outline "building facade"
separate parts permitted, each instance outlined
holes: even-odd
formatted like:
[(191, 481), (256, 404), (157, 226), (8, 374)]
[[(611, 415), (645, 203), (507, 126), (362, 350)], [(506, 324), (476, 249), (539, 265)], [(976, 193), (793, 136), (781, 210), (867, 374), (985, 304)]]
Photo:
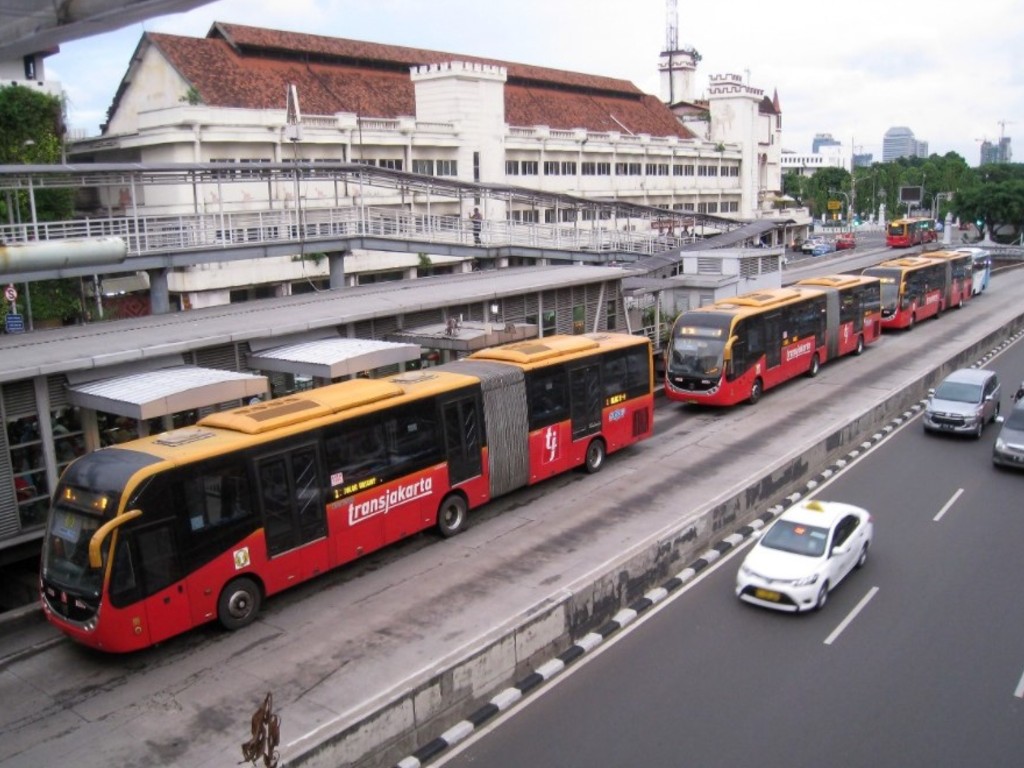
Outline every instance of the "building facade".
[[(77, 162), (222, 163), (236, 181), (252, 164), (274, 162), (352, 162), (487, 185), (511, 184), (554, 193), (622, 201), (679, 212), (693, 211), (744, 220), (775, 215), (770, 202), (781, 190), (780, 152), (781, 114), (777, 104), (731, 75), (712, 78), (701, 135), (687, 127), (664, 102), (618, 79), (429, 51), (219, 23), (203, 39), (144, 33), (112, 104), (101, 136), (74, 142), (70, 154)], [(299, 195), (287, 184), (266, 192), (257, 185), (233, 184), (195, 200), (194, 189), (172, 186), (146, 189), (144, 208), (155, 213), (255, 210), (260, 204), (280, 208), (370, 204), (414, 209), (418, 201), (378, 190), (335, 188), (326, 182)], [(482, 212), (487, 219), (562, 224), (572, 211), (532, 206), (510, 207), (494, 204)], [(231, 290), (251, 285), (252, 273), (231, 275), (230, 268), (220, 275), (223, 285), (204, 296), (198, 285), (187, 286), (189, 306), (229, 302)], [(302, 279), (301, 266), (282, 258), (280, 265), (265, 265), (279, 285)], [(432, 213), (466, 218), (481, 201), (469, 199), (440, 206)], [(123, 212), (130, 196), (95, 200), (97, 211)]]
[(915, 157), (928, 158), (928, 142), (917, 140), (912, 130), (904, 126), (896, 126), (887, 130), (883, 138), (883, 156), (882, 161), (886, 163), (891, 162), (901, 157)]

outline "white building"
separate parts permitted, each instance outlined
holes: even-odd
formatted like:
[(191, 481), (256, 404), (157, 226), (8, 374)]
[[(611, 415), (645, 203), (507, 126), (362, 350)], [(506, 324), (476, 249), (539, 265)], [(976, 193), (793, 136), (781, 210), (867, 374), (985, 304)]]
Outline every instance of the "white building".
[[(779, 217), (774, 205), (781, 192), (781, 113), (778, 103), (733, 75), (711, 77), (708, 101), (690, 106), (704, 115), (699, 132), (658, 99), (619, 79), (429, 51), (236, 25), (216, 23), (204, 39), (145, 33), (116, 94), (101, 136), (76, 142), (69, 151), (75, 161), (154, 163), (221, 162), (237, 181), (249, 163), (304, 161), (347, 161), (485, 184), (511, 184), (540, 190), (743, 219)], [(172, 186), (147, 188), (143, 205), (152, 213), (348, 205), (370, 198), (374, 206), (416, 205), (392, 191), (308, 187), (298, 202), (294, 187), (235, 183), (195, 200), (192, 189)], [(185, 294), (190, 307), (227, 302), (232, 287), (251, 285), (262, 276), (275, 282), (304, 279), (308, 265), (281, 258), (277, 265), (262, 263), (258, 272), (227, 264), (216, 287), (185, 273), (170, 276), (171, 291)], [(497, 203), (484, 212), (486, 218), (553, 223), (572, 211), (526, 207), (510, 210)], [(116, 194), (98, 201), (98, 209), (115, 213), (125, 209), (129, 195)], [(285, 96), (293, 85), (303, 117), (289, 125)], [(461, 207), (452, 201), (436, 214), (466, 217), (477, 203), (468, 199)], [(680, 94), (692, 97), (694, 60), (682, 72)]]
[(841, 168), (852, 172), (852, 155), (843, 145), (821, 145), (817, 153), (802, 154), (785, 150), (781, 156), (781, 165), (784, 173), (797, 172), (805, 176), (811, 176), (818, 170), (822, 168)]

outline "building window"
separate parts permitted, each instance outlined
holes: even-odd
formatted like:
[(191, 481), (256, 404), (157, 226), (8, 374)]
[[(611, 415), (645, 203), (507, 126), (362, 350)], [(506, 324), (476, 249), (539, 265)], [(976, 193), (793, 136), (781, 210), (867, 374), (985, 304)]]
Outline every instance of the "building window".
[(592, 176), (596, 175), (596, 162), (589, 161), (581, 162), (581, 175), (586, 176)]
[(580, 211), (582, 221), (592, 221), (596, 220), (596, 210), (589, 208)]
[(652, 163), (648, 163), (646, 166), (646, 175), (651, 176), (669, 176), (669, 168), (668, 164)]
[(412, 159), (412, 172), (417, 174), (426, 175), (434, 175), (434, 164), (432, 160), (422, 160)]
[(684, 164), (683, 167), (684, 171), (683, 176), (695, 176), (694, 169), (694, 164)]
[(610, 331), (612, 330), (616, 330), (617, 326), (617, 303), (614, 299), (606, 301), (606, 329)]
[(697, 203), (697, 212), (700, 213), (707, 213), (707, 203)]
[(542, 336), (550, 336), (556, 334), (557, 321), (556, 311), (552, 309), (545, 310), (542, 314)]
[(560, 163), (557, 161), (544, 161), (544, 175), (549, 176), (559, 175), (560, 169)]
[(615, 175), (624, 175), (637, 176), (642, 175), (642, 164), (638, 162), (636, 163), (616, 163), (615, 170)]
[(519, 175), (519, 161), (515, 160), (506, 160), (505, 168), (505, 172), (507, 176), (515, 176)]
[(554, 209), (545, 209), (544, 214), (544, 223), (551, 224), (555, 223), (555, 213)]
[(524, 160), (522, 163), (522, 176), (531, 175), (535, 176), (538, 175), (538, 170), (539, 166), (538, 161), (530, 161)]
[(610, 176), (611, 174), (611, 162), (599, 162), (597, 165), (597, 175)]
[(438, 160), (436, 163), (436, 176), (448, 176), (450, 177), (457, 176), (457, 160)]
[(706, 209), (707, 213), (718, 213), (718, 202), (709, 202)]
[(403, 159), (381, 159), (379, 162), (379, 167), (399, 171), (403, 170)]
[(260, 164), (269, 163), (270, 159), (254, 158), (242, 158), (239, 164), (240, 166), (238, 173), (239, 178), (258, 178), (260, 173), (253, 167)]
[(704, 177), (708, 176), (708, 166), (704, 165), (700, 165), (698, 168), (698, 177)]
[(561, 209), (559, 212), (559, 217), (560, 221), (565, 222), (575, 222), (577, 219), (577, 213), (576, 209)]
[(577, 163), (574, 161), (563, 161), (561, 164), (561, 175), (573, 176), (577, 174)]

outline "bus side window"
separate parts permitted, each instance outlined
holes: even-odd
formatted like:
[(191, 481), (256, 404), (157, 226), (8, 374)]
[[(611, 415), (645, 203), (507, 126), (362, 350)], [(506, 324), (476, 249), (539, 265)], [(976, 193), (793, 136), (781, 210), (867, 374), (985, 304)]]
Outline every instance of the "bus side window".
[(567, 419), (569, 413), (568, 380), (565, 366), (556, 366), (550, 369), (546, 369), (528, 374), (528, 399), (530, 406), (529, 429), (535, 430)]
[(141, 563), (141, 575), (146, 595), (150, 595), (168, 586), (181, 577), (181, 570), (179, 566), (172, 521), (165, 521), (143, 529), (137, 529), (135, 536)]
[(197, 476), (184, 478), (183, 485), (186, 510), (190, 528), (193, 532), (234, 521), (249, 515), (252, 509), (249, 487), (243, 466), (239, 462), (223, 466), (208, 466)]

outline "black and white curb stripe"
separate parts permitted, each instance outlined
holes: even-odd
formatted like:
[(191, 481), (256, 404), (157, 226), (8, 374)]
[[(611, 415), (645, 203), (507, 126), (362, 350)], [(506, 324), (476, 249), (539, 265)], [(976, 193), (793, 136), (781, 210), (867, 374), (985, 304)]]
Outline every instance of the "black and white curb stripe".
[[(681, 571), (622, 610), (597, 630), (586, 635), (561, 654), (545, 663), (514, 685), (503, 690), (487, 703), (412, 754), (395, 764), (394, 768), (420, 768), (450, 748), (458, 744), (499, 714), (509, 709), (530, 692), (555, 677), (617, 632), (630, 624), (650, 608), (693, 579), (702, 571), (764, 527), (776, 517), (855, 461), (916, 415), (925, 407), (927, 400), (921, 400), (894, 418), (858, 446), (807, 482), (803, 491), (796, 491), (785, 498), (785, 503), (773, 506), (749, 523), (712, 546)], [(1024, 334), (1022, 329), (986, 354), (971, 367), (981, 367)]]

